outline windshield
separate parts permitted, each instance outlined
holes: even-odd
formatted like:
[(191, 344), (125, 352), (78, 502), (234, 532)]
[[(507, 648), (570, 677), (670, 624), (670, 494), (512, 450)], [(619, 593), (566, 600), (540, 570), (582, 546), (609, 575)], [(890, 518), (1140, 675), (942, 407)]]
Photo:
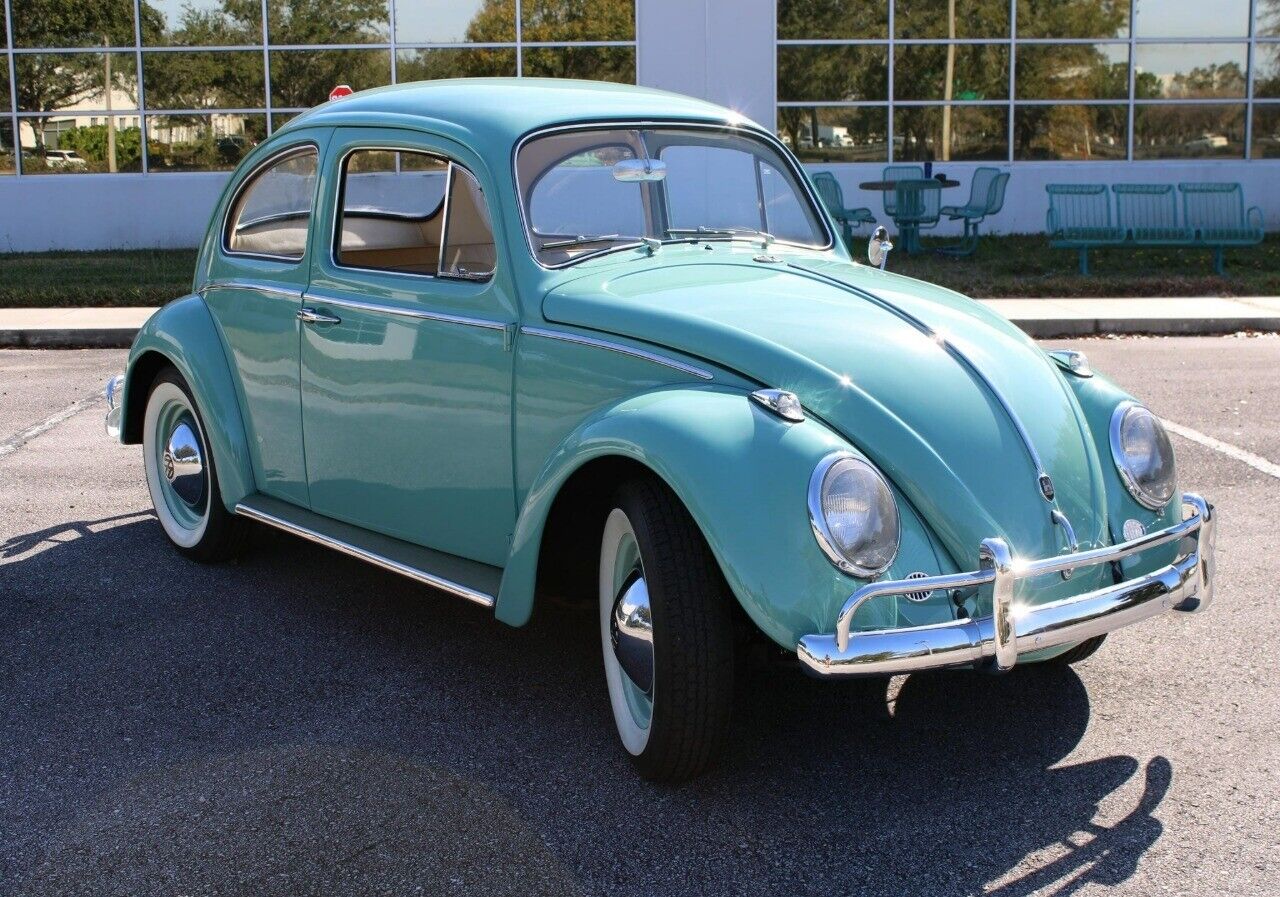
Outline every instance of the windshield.
[(516, 163), (530, 242), (539, 261), (548, 266), (564, 265), (588, 256), (649, 241), (765, 239), (823, 249), (831, 242), (807, 195), (783, 156), (764, 141), (727, 129), (614, 127), (557, 132), (534, 138), (522, 145)]

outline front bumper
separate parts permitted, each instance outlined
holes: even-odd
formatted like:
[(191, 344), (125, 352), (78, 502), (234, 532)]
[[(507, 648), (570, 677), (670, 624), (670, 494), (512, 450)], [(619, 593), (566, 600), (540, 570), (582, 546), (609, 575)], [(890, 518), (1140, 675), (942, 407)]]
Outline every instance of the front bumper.
[[(837, 616), (835, 634), (804, 635), (797, 647), (797, 654), (809, 673), (823, 677), (882, 676), (946, 667), (991, 666), (1003, 672), (1014, 667), (1020, 655), (1086, 640), (1172, 609), (1190, 612), (1202, 611), (1213, 601), (1215, 520), (1213, 507), (1200, 496), (1188, 493), (1182, 496), (1183, 522), (1121, 544), (1035, 561), (1014, 560), (1006, 541), (996, 538), (982, 540), (979, 571), (869, 584), (851, 595)], [(993, 616), (917, 627), (850, 633), (854, 613), (866, 601), (885, 596), (939, 589), (949, 590), (991, 586)], [(1040, 605), (1026, 605), (1013, 602), (1016, 581), (1120, 560), (1161, 545), (1184, 540), (1189, 544), (1174, 563), (1146, 575), (1088, 593)]]

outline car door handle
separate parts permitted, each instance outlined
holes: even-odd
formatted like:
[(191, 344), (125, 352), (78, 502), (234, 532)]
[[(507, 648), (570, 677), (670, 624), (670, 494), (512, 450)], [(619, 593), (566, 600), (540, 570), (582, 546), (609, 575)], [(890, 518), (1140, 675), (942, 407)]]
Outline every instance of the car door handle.
[(297, 313), (297, 318), (304, 323), (313, 324), (337, 324), (341, 323), (341, 319), (335, 316), (322, 313), (308, 307), (303, 307)]

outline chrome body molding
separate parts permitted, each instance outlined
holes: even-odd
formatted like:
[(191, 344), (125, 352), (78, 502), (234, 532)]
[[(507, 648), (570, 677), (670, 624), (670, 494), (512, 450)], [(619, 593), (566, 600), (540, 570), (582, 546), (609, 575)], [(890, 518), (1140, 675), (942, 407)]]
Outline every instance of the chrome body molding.
[(1037, 486), (1045, 500), (1050, 502), (1054, 501), (1054, 489), (1052, 481), (1027, 430), (1007, 399), (997, 387), (963, 351), (943, 335), (923, 321), (897, 305), (871, 292), (858, 288), (839, 280), (792, 263), (791, 268), (840, 288), (860, 295), (909, 324), (940, 346), (962, 365), (975, 378), (984, 385), (987, 390), (998, 402), (1007, 418), (1011, 422), (1036, 470)]
[(302, 290), (288, 288), (273, 284), (259, 281), (243, 279), (216, 279), (207, 282), (198, 288), (197, 292), (202, 295), (213, 290), (245, 290), (259, 293), (264, 295), (281, 297), (296, 301), (301, 301), (303, 294)]
[[(1202, 612), (1212, 601), (1215, 583), (1215, 513), (1213, 507), (1199, 495), (1188, 493), (1182, 496), (1185, 520), (1175, 525), (1117, 545), (1033, 561), (1014, 559), (1005, 541), (996, 537), (983, 540), (978, 571), (871, 584), (852, 594), (838, 613), (834, 634), (805, 635), (796, 650), (807, 671), (818, 676), (884, 676), (945, 667), (993, 665), (1000, 672), (1012, 668), (1022, 654), (1083, 641), (1172, 609), (1187, 612)], [(962, 619), (934, 625), (850, 633), (852, 618), (862, 604), (875, 598), (925, 589), (960, 589), (987, 586), (993, 588), (992, 615), (981, 619)], [(1126, 582), (1041, 605), (1020, 605), (1013, 600), (1016, 582), (1047, 574), (1117, 561), (1163, 544), (1187, 539), (1190, 544), (1173, 564)]]
[(499, 321), (451, 314), (353, 299), (333, 297), (308, 291), (304, 297), (307, 301), (322, 305), (334, 306), (367, 312), (423, 320), (428, 320), (500, 331), (506, 331), (509, 325)]
[(521, 325), (520, 330), (522, 334), (604, 349), (655, 363), (704, 380), (714, 380), (712, 372), (656, 353), (634, 347), (569, 332)]
[(495, 596), (476, 590), (417, 568), (313, 530), (251, 506), (241, 503), (236, 505), (236, 513), (353, 557), (488, 608), (492, 608), (496, 601)]

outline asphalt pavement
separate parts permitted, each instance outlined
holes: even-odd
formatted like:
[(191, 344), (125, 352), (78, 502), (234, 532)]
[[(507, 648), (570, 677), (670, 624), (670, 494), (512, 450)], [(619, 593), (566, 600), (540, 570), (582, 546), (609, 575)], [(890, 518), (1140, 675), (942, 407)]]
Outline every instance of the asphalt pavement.
[[(1218, 602), (1202, 617), (1168, 616), (1114, 634), (1099, 653), (1074, 669), (903, 676), (884, 686), (816, 682), (792, 670), (752, 671), (741, 680), (730, 750), (716, 770), (688, 786), (656, 787), (637, 778), (615, 742), (592, 615), (546, 607), (519, 631), (493, 621), (486, 611), (282, 534), (261, 530), (239, 563), (203, 567), (172, 552), (149, 508), (138, 447), (119, 447), (103, 436), (100, 384), (123, 363), (122, 351), (0, 351), (0, 895), (610, 894), (1029, 895), (1273, 895), (1280, 892), (1280, 636), (1275, 583), (1280, 577), (1280, 479), (1220, 450), (1175, 434), (1183, 488), (1204, 492), (1220, 509)], [(1273, 464), (1280, 462), (1280, 337), (1082, 340), (1091, 360), (1175, 424)]]

